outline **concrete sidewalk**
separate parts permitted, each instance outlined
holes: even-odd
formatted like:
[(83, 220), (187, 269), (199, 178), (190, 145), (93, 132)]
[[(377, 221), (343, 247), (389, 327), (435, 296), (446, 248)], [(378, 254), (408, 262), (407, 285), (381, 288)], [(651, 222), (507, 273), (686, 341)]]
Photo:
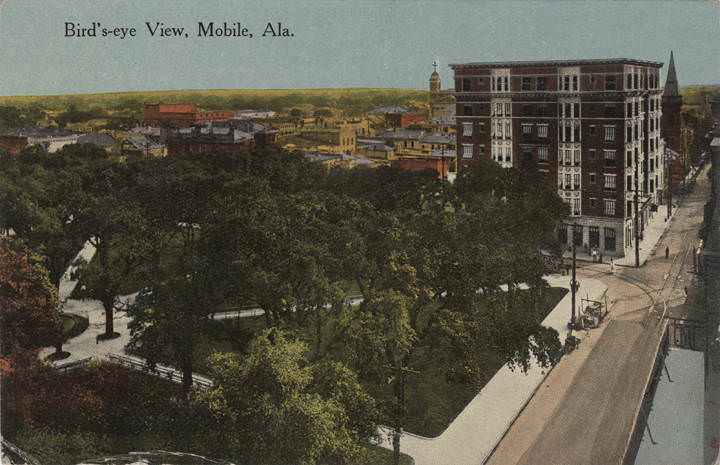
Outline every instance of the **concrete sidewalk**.
[[(649, 221), (645, 226), (643, 233), (643, 237), (640, 241), (639, 260), (641, 266), (645, 264), (649, 257), (658, 253), (664, 254), (664, 250), (657, 251), (658, 246), (662, 242), (662, 238), (670, 227), (678, 211), (683, 206), (674, 204), (670, 219), (667, 218), (667, 205), (660, 205)], [(625, 249), (625, 256), (614, 261), (615, 265), (635, 267), (635, 249), (634, 240)]]
[[(401, 452), (410, 455), (417, 465), (461, 465), (482, 464), (492, 452), (550, 371), (534, 363), (526, 374), (518, 370), (513, 371), (505, 364), (455, 419), (444, 432), (434, 438), (426, 438), (405, 432), (401, 436)], [(571, 314), (571, 296), (569, 292), (556, 306), (542, 323), (543, 326), (553, 328), (558, 332), (562, 344), (568, 333), (567, 325)], [(587, 278), (580, 283), (578, 298), (587, 296), (598, 301), (608, 288), (602, 281)], [(550, 286), (569, 288), (569, 276), (553, 275), (545, 278)], [(381, 427), (379, 445), (392, 451), (392, 431)]]
[[(52, 366), (59, 366), (89, 358), (96, 359), (104, 359), (108, 353), (117, 352), (122, 353), (130, 338), (128, 326), (130, 319), (125, 312), (118, 311), (114, 312), (114, 324), (116, 332), (120, 333), (120, 337), (113, 339), (101, 341), (97, 341), (96, 337), (105, 331), (105, 322), (104, 309), (101, 302), (96, 300), (78, 300), (69, 298), (78, 283), (77, 279), (71, 279), (72, 275), (79, 267), (71, 264), (61, 278), (59, 283), (58, 298), (62, 312), (78, 315), (86, 318), (90, 321), (87, 330), (63, 344), (63, 350), (70, 353), (70, 357), (52, 362)], [(75, 257), (73, 263), (79, 260), (89, 263), (95, 254), (95, 247), (87, 240), (83, 247)], [(38, 358), (43, 359), (56, 351), (54, 347), (47, 347), (40, 350)], [(136, 294), (121, 297), (121, 301), (127, 304), (133, 304)]]
[[(657, 250), (664, 236), (674, 220), (678, 211), (683, 208), (687, 194), (683, 195), (677, 195), (673, 197), (673, 207), (670, 218), (667, 217), (667, 205), (659, 205), (657, 212), (653, 212), (650, 220), (645, 226), (643, 233), (643, 238), (640, 242), (639, 258), (640, 266), (644, 265), (649, 257), (659, 253), (664, 255), (664, 250)], [(621, 266), (635, 266), (635, 256), (634, 239), (625, 249), (625, 255), (622, 259), (615, 260), (615, 264)], [(702, 167), (693, 167), (686, 176), (686, 182), (688, 186), (693, 186), (692, 182), (698, 175), (701, 171)]]
[[(583, 336), (580, 347), (563, 359), (547, 378), (510, 429), (489, 460), (488, 465), (524, 464), (539, 465), (620, 463), (632, 434), (638, 409), (645, 392), (646, 382), (654, 366), (654, 354), (662, 335), (659, 313), (651, 310), (661, 308), (682, 317), (688, 274), (693, 265), (686, 252), (696, 244), (692, 237), (702, 221), (704, 205), (710, 193), (709, 181), (700, 175), (695, 187), (683, 201), (683, 205), (658, 247), (663, 253), (649, 256), (646, 265), (640, 268), (618, 267), (612, 275), (607, 264), (594, 264), (578, 269), (579, 279), (601, 279), (608, 284), (608, 299), (612, 308), (607, 323)], [(665, 260), (664, 251), (666, 244), (670, 249), (670, 257)]]

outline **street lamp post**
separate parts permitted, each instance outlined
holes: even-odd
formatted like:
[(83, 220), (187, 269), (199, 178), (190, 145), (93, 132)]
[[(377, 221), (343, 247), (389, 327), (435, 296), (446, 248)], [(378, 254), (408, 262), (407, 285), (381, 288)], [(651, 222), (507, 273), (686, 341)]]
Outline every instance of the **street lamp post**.
[(639, 195), (638, 191), (639, 189), (638, 162), (638, 158), (636, 153), (635, 156), (635, 177), (634, 182), (635, 186), (634, 193), (634, 225), (635, 247), (635, 267), (639, 268), (640, 264), (639, 255), (639, 214), (638, 207)]
[(664, 160), (667, 165), (667, 176), (665, 180), (666, 185), (667, 199), (667, 218), (669, 219), (672, 214), (672, 195), (670, 171), (670, 164), (666, 159)]
[(445, 180), (444, 161), (444, 151), (445, 147), (444, 144), (441, 148), (441, 180), (443, 181)]
[(579, 284), (576, 279), (576, 248), (575, 233), (576, 223), (572, 223), (572, 228), (571, 238), (572, 244), (572, 275), (570, 284), (571, 292), (571, 327), (574, 327), (576, 324), (576, 293), (579, 287)]

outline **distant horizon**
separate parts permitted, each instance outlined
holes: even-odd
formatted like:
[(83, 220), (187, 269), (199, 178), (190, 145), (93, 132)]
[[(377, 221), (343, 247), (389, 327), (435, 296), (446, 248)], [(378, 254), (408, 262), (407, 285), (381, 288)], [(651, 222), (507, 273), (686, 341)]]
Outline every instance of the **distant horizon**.
[[(334, 90), (377, 90), (420, 91), (429, 92), (429, 89), (415, 88), (385, 87), (319, 87), (317, 88), (210, 88), (206, 89), (198, 88), (172, 89), (143, 89), (112, 91), (86, 92), (81, 92), (54, 94), (28, 94), (0, 95), (0, 98), (27, 97), (57, 97), (87, 95), (126, 94), (137, 93), (164, 92), (201, 92), (205, 91), (209, 92), (218, 91), (311, 91)], [(690, 88), (720, 88), (720, 83), (702, 84), (680, 85), (679, 89)], [(453, 91), (452, 87), (441, 90), (444, 91)]]

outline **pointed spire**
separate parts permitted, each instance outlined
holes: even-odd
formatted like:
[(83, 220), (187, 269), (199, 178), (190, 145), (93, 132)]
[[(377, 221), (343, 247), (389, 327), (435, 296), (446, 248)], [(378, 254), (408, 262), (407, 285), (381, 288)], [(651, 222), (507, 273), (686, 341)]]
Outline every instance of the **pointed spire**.
[(672, 97), (681, 95), (679, 93), (673, 54), (672, 49), (669, 63), (667, 76), (663, 96)]

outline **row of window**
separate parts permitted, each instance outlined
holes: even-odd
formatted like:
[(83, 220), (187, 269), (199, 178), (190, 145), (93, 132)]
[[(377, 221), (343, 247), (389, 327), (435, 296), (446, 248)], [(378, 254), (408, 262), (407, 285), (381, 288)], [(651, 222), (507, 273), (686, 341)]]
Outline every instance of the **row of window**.
[[(548, 146), (541, 146), (537, 148), (537, 158), (538, 162), (547, 163), (549, 159), (548, 156)], [(526, 160), (533, 160), (533, 151), (532, 147), (523, 147), (523, 158)]]
[(508, 118), (507, 120), (493, 120), (492, 125), (492, 132), (491, 137), (497, 139), (510, 139), (512, 136), (512, 126), (511, 122)]
[(559, 176), (558, 188), (562, 190), (581, 190), (581, 177), (580, 173), (570, 174), (572, 173), (566, 173), (564, 176), (562, 175)]
[[(548, 134), (548, 130), (549, 124), (537, 124), (537, 136), (540, 138), (547, 138)], [(525, 123), (521, 125), (522, 129), (522, 133), (527, 136), (531, 136), (533, 133), (533, 124), (529, 123)]]
[(504, 162), (512, 163), (512, 146), (508, 145), (493, 144), (491, 156), (493, 160), (499, 163)]
[(503, 103), (499, 102), (494, 104), (492, 108), (492, 116), (512, 116), (512, 106), (510, 102)]
[[(566, 149), (559, 149), (558, 163), (562, 166), (579, 166), (581, 163), (581, 153), (580, 149)], [(612, 168), (617, 166), (617, 161), (616, 150), (602, 150), (604, 163), (605, 167)], [(548, 146), (542, 146), (538, 148), (538, 161), (548, 162)], [(659, 156), (655, 154), (655, 157), (649, 158), (649, 171), (654, 172), (656, 168), (659, 168)], [(473, 144), (463, 144), (464, 150), (465, 158), (471, 158)], [(630, 169), (633, 165), (633, 151), (627, 151), (626, 167)], [(472, 135), (472, 127), (471, 123), (465, 123), (463, 130), (463, 135), (467, 136)], [(538, 132), (540, 137), (546, 137), (547, 133), (547, 125), (538, 125)], [(597, 156), (597, 149), (589, 149), (589, 160), (596, 160)], [(527, 130), (532, 130), (531, 125), (523, 125), (523, 133)], [(503, 134), (502, 129), (503, 125), (499, 123), (498, 127), (501, 131), (500, 136)], [(479, 153), (484, 153), (484, 145), (480, 144), (481, 149)], [(637, 158), (637, 148), (635, 148), (635, 158)], [(591, 178), (595, 175), (591, 173)], [(590, 183), (594, 184), (594, 180)]]
[[(570, 215), (575, 216), (581, 215), (581, 198), (568, 198), (564, 201), (569, 205)], [(607, 216), (615, 216), (615, 200), (611, 199), (603, 199), (603, 214)], [(589, 198), (589, 208), (594, 209), (596, 206), (597, 198)]]
[[(559, 128), (560, 141), (565, 142), (580, 142), (580, 128), (576, 126), (562, 124)], [(510, 138), (512, 133), (512, 126), (510, 120), (496, 120), (493, 124), (492, 138)], [(522, 134), (528, 136), (533, 135), (533, 126), (537, 126), (537, 136), (541, 138), (547, 138), (549, 125), (545, 124), (521, 123)], [(604, 126), (604, 140), (608, 142), (615, 141), (616, 126)], [(473, 135), (473, 124), (470, 122), (463, 122), (462, 136), (469, 137)], [(596, 125), (589, 125), (589, 135), (594, 137), (597, 133)], [(478, 123), (478, 133), (484, 133), (484, 123)], [(655, 143), (651, 140), (651, 150), (655, 148)], [(629, 136), (632, 133), (628, 132)]]
[(626, 126), (626, 138), (625, 142), (629, 142), (636, 141), (640, 140), (644, 135), (644, 128), (637, 124), (632, 124), (634, 125)]
[[(472, 158), (473, 158), (474, 154), (473, 144), (462, 144), (463, 150), (463, 158), (467, 159)], [(485, 154), (485, 145), (483, 144), (479, 144), (478, 147), (478, 154), (483, 155), (481, 154)]]
[[(581, 188), (580, 177), (580, 173), (566, 173), (558, 175), (558, 188), (566, 190), (577, 190)], [(608, 174), (604, 173), (604, 189), (608, 191), (614, 191), (617, 187), (615, 174)], [(592, 185), (596, 184), (596, 173), (589, 173), (589, 183)]]
[(510, 78), (508, 74), (503, 76), (495, 76), (491, 77), (491, 91), (496, 92), (510, 91)]
[[(547, 78), (544, 76), (521, 76), (521, 89), (524, 91), (533, 91), (531, 90), (543, 91), (547, 90)], [(558, 76), (558, 85), (557, 87), (559, 91), (579, 91), (579, 76), (576, 74), (564, 74)], [(491, 76), (491, 91), (496, 92), (510, 91), (510, 74)], [(625, 90), (635, 90), (643, 88), (645, 79), (643, 75), (638, 72), (625, 74)], [(657, 70), (653, 69), (648, 71), (648, 79), (649, 83), (648, 88), (653, 89), (659, 87), (659, 75)], [(604, 86), (605, 90), (616, 90), (616, 76), (611, 74), (605, 76)], [(464, 92), (468, 92), (472, 91), (472, 78), (462, 78), (460, 81), (460, 89), (456, 89)], [(598, 81), (598, 76), (595, 74), (590, 74), (590, 84), (595, 85)], [(485, 82), (483, 77), (477, 77), (477, 83), (482, 86)]]
[[(549, 117), (548, 104), (544, 103), (536, 104), (527, 104), (522, 104), (522, 116), (530, 117), (534, 116), (541, 117)], [(558, 105), (558, 116), (565, 118), (581, 118), (581, 107), (579, 103), (562, 103)], [(512, 116), (512, 103), (506, 102), (504, 103), (497, 103), (491, 106), (491, 116)], [(604, 104), (602, 116), (606, 118), (618, 118), (617, 104)], [(464, 102), (462, 114), (465, 116), (473, 116), (473, 104)], [(586, 104), (587, 117), (597, 116), (597, 108), (596, 104)], [(626, 110), (626, 117), (640, 116), (635, 110)], [(478, 115), (482, 115), (484, 111), (484, 104), (478, 104)], [(655, 125), (659, 127), (659, 117), (655, 117)], [(633, 105), (628, 102), (628, 106)]]
[(563, 124), (559, 128), (559, 137), (561, 142), (580, 142), (580, 126), (574, 126)]
[[(529, 76), (522, 76), (521, 89), (524, 91), (547, 91), (547, 78), (542, 76), (535, 77)], [(579, 91), (579, 77), (576, 73), (572, 75), (562, 75), (558, 77), (558, 85), (557, 87), (559, 91)], [(499, 75), (491, 77), (491, 92), (506, 92), (510, 91), (510, 75)], [(616, 90), (616, 79), (615, 75), (607, 75), (605, 78), (605, 90)], [(462, 92), (472, 92), (472, 78), (462, 78), (460, 82)], [(591, 84), (597, 83), (597, 75), (591, 75), (590, 80)], [(478, 78), (478, 85), (484, 84), (484, 78)]]
[(569, 149), (559, 149), (559, 155), (558, 160), (560, 165), (565, 165), (569, 166), (575, 164), (573, 165), (579, 166), (581, 162), (580, 151), (578, 148), (573, 150)]
[[(644, 100), (640, 101), (634, 100), (636, 101), (627, 102), (625, 105), (626, 108), (625, 115), (628, 118), (635, 117), (639, 117), (643, 112), (643, 114), (647, 112), (647, 102), (649, 101)], [(649, 99), (650, 107), (650, 111), (654, 111), (660, 108), (659, 104), (655, 98)]]
[[(635, 90), (644, 88), (646, 79), (646, 74), (640, 69), (627, 73), (625, 77), (625, 88), (628, 90)], [(648, 89), (653, 89), (659, 87), (659, 69), (651, 68), (647, 70)]]
[[(638, 147), (634, 147), (633, 150), (626, 151), (626, 167), (629, 168), (633, 167), (633, 160), (638, 160), (639, 154)], [(651, 151), (655, 150), (655, 148), (659, 148), (659, 138), (655, 138), (650, 140), (651, 144)], [(655, 166), (659, 167), (659, 158), (656, 153), (654, 159), (654, 164), (651, 162), (651, 166)], [(653, 158), (649, 159), (652, 161)]]

